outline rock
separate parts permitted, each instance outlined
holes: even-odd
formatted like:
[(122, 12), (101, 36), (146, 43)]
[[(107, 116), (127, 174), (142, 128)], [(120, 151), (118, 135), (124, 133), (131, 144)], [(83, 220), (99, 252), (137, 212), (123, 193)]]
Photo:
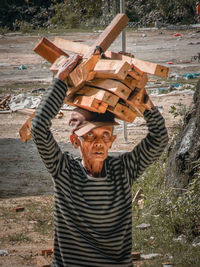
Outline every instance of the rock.
[(161, 266), (166, 267), (173, 267), (173, 263), (167, 262), (161, 264), (163, 265)]
[(185, 235), (181, 234), (183, 235), (178, 236), (178, 238), (173, 238), (173, 241), (177, 241), (183, 243), (181, 244), (185, 244), (187, 240), (186, 239)]
[(141, 229), (146, 229), (150, 227), (151, 225), (147, 223), (143, 223), (137, 226), (136, 227), (136, 228)]
[[(199, 160), (200, 150), (200, 79), (197, 84), (196, 90), (193, 97), (194, 104), (186, 114), (184, 118), (184, 124), (181, 131), (173, 140), (169, 146), (168, 153), (169, 156), (166, 171), (166, 186), (169, 187), (181, 188), (185, 188), (192, 179), (194, 170), (194, 163)], [(177, 190), (177, 194), (181, 194), (181, 192)]]
[(198, 236), (193, 240), (192, 245), (193, 246), (195, 247), (200, 246), (200, 236)]
[(145, 254), (147, 255), (143, 254), (141, 255), (141, 259), (143, 259), (148, 260), (153, 259), (157, 257), (161, 257), (162, 255), (163, 254), (153, 253), (151, 254)]

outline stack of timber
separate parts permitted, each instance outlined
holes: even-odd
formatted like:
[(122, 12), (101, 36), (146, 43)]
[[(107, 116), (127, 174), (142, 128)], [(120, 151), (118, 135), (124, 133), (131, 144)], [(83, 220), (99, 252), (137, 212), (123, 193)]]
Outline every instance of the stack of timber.
[(112, 43), (125, 27), (128, 21), (128, 17), (124, 14), (118, 14), (97, 39), (95, 43), (91, 47), (84, 44), (59, 38), (55, 38), (54, 43), (44, 38), (34, 47), (34, 52), (41, 56), (53, 65), (49, 68), (55, 75), (64, 64), (69, 56), (67, 52), (78, 54), (82, 56), (82, 58), (66, 79), (67, 92), (65, 102), (69, 105), (83, 108), (93, 112), (104, 113), (108, 111), (114, 114), (116, 118), (128, 122), (133, 122), (137, 116), (143, 116), (144, 109), (150, 109), (151, 103), (145, 88), (148, 78), (147, 74), (150, 74), (162, 77), (167, 77), (168, 73), (168, 68), (154, 63), (137, 59), (132, 55), (113, 52), (107, 50)]

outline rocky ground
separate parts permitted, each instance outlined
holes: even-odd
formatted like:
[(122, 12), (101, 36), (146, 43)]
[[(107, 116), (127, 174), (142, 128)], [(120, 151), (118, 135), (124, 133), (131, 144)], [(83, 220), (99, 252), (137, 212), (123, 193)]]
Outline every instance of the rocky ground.
[[(23, 144), (19, 137), (19, 130), (28, 116), (15, 112), (7, 114), (0, 114), (0, 225), (1, 229), (0, 238), (0, 250), (8, 250), (8, 256), (0, 258), (0, 266), (35, 266), (35, 259), (38, 249), (52, 246), (52, 210), (47, 208), (52, 207), (53, 203), (51, 179), (43, 166), (32, 141)], [(192, 92), (180, 92), (174, 91), (170, 94), (163, 94), (157, 95), (158, 88), (167, 89), (172, 83), (179, 83), (184, 89), (188, 89), (197, 82), (197, 79), (183, 80), (180, 75), (187, 73), (199, 73), (200, 62), (191, 58), (199, 53), (199, 42), (200, 32), (196, 29), (179, 32), (181, 36), (173, 36), (178, 32), (163, 30), (149, 30), (141, 29), (137, 31), (128, 31), (126, 36), (127, 40), (127, 51), (133, 53), (135, 57), (165, 65), (170, 68), (169, 77), (175, 73), (180, 76), (180, 81), (169, 78), (165, 80), (157, 77), (149, 76), (149, 81), (147, 88), (154, 103), (158, 105), (165, 118), (170, 137), (172, 137), (181, 117), (168, 112), (175, 106), (181, 112), (189, 108), (192, 101)], [(50, 65), (37, 55), (33, 53), (33, 48), (43, 36), (35, 35), (23, 35), (19, 33), (11, 33), (0, 37), (0, 96), (4, 96), (9, 93), (16, 95), (23, 93), (28, 94), (33, 89), (46, 88), (53, 78), (49, 69)], [(112, 153), (119, 153), (130, 150), (134, 146), (146, 135), (145, 121), (141, 118), (135, 120), (133, 124), (127, 124), (128, 142), (124, 142), (123, 125), (117, 126), (116, 131), (118, 140), (112, 147)], [(64, 117), (53, 120), (52, 130), (56, 138), (64, 150), (73, 151), (69, 141), (70, 128), (66, 124), (71, 111), (63, 110)], [(79, 40), (90, 46), (100, 33), (78, 33), (64, 34), (60, 37), (71, 40)], [(110, 49), (117, 52), (121, 50), (120, 37), (113, 44)], [(22, 205), (26, 209), (20, 213), (16, 213), (14, 208)], [(47, 218), (40, 218), (42, 209), (46, 211)], [(57, 35), (47, 34), (44, 36), (51, 40)], [(17, 69), (22, 65), (27, 68), (22, 70)], [(50, 228), (46, 233), (43, 228)]]

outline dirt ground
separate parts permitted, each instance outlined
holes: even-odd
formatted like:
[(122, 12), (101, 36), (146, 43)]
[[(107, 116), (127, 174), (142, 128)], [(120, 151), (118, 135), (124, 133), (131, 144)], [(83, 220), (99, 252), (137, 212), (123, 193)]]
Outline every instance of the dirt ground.
[[(35, 258), (39, 249), (52, 247), (53, 238), (52, 233), (42, 234), (34, 228), (35, 220), (31, 214), (34, 205), (52, 207), (53, 203), (52, 193), (53, 189), (51, 178), (43, 166), (32, 141), (23, 144), (19, 137), (19, 130), (28, 116), (14, 112), (9, 114), (0, 114), (0, 230), (0, 250), (8, 250), (8, 256), (0, 256), (0, 266), (13, 266), (17, 267), (26, 266), (36, 266)], [(24, 35), (17, 33), (11, 33), (0, 37), (0, 95), (28, 93), (33, 89), (47, 87), (53, 77), (49, 69), (50, 65), (32, 51), (43, 35)], [(199, 53), (199, 43), (200, 31), (196, 29), (181, 31), (182, 37), (174, 37), (175, 31), (157, 30), (148, 30), (128, 31), (126, 35), (127, 43), (127, 51), (133, 53), (135, 57), (164, 65), (169, 67), (169, 77), (173, 72), (178, 74), (199, 72), (200, 63), (190, 59)], [(147, 86), (152, 100), (159, 108), (165, 118), (170, 137), (172, 137), (181, 117), (174, 117), (170, 112), (172, 104), (182, 109), (189, 108), (192, 102), (192, 92), (155, 95), (157, 88), (164, 88), (173, 83), (195, 84), (197, 80), (175, 81), (169, 78), (165, 80), (157, 77), (149, 76), (149, 82)], [(123, 123), (116, 127), (117, 140), (113, 146), (111, 153), (119, 153), (130, 150), (146, 135), (146, 127), (143, 118), (138, 118), (131, 124), (127, 124), (128, 141), (124, 142)], [(53, 120), (52, 130), (62, 149), (72, 152), (72, 148), (68, 140), (70, 132), (67, 122), (71, 111), (63, 110), (64, 117)], [(71, 40), (78, 40), (91, 46), (100, 33), (79, 33), (59, 35), (46, 33), (45, 37), (52, 41), (56, 36)], [(109, 49), (115, 51), (121, 51), (120, 36)], [(48, 227), (52, 230), (52, 212), (47, 221), (43, 219)], [(17, 213), (13, 209), (19, 206), (27, 207), (24, 211)], [(17, 233), (26, 233), (27, 235), (20, 238), (20, 234), (16, 239), (11, 236)], [(23, 71), (17, 68), (22, 65), (27, 66)], [(78, 154), (78, 150), (72, 153)]]

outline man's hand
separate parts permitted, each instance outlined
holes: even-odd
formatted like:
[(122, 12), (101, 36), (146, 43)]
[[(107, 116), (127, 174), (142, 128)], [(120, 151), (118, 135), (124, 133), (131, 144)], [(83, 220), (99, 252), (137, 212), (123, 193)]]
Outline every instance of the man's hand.
[(69, 74), (76, 66), (82, 58), (82, 56), (78, 55), (74, 55), (72, 56), (71, 56), (65, 60), (57, 73), (55, 77), (59, 79), (60, 80), (65, 81)]
[(144, 93), (142, 103), (140, 109), (140, 110), (143, 114), (146, 109), (148, 110), (152, 110), (150, 109), (155, 107), (155, 106), (151, 100), (145, 89), (144, 88)]

